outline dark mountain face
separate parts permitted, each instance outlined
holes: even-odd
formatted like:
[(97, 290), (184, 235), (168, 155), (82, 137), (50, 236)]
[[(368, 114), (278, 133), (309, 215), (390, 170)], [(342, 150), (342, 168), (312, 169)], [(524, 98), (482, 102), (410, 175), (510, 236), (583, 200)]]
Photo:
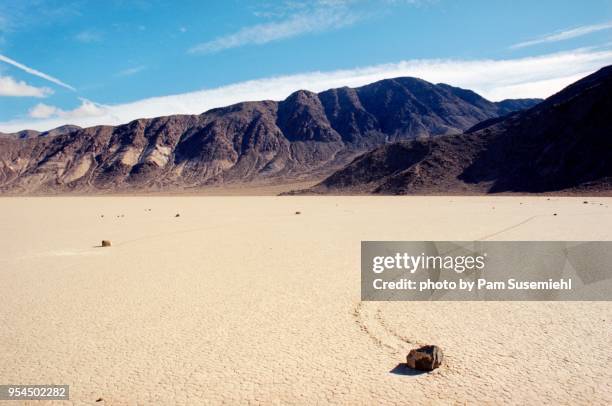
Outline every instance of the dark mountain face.
[(491, 137), (486, 150), (479, 153), (473, 163), (467, 167), (460, 179), (468, 183), (476, 183), (492, 181), (491, 192), (516, 191), (538, 192), (601, 184), (609, 188), (612, 175), (612, 85), (612, 67), (607, 67), (567, 88), (528, 112), (514, 116), (503, 122), (479, 131), (484, 136)]
[[(582, 191), (609, 193), (612, 189), (612, 79), (612, 66), (603, 69), (575, 83), (531, 109), (499, 119), (488, 120), (473, 127), (465, 134), (402, 142), (383, 146), (361, 156), (314, 187), (311, 192), (352, 192), (398, 194), (527, 192)], [(504, 105), (516, 105), (505, 100)]]
[[(445, 85), (435, 85), (415, 78), (398, 78), (378, 82), (358, 88), (332, 89), (318, 94), (306, 91), (296, 92), (283, 101), (246, 102), (211, 110), (200, 115), (180, 115), (138, 120), (117, 127), (101, 126), (82, 129), (69, 126), (25, 137), (0, 137), (0, 190), (19, 193), (111, 190), (152, 190), (191, 187), (220, 183), (275, 182), (314, 179), (328, 175), (365, 151), (390, 141), (435, 138), (443, 135), (460, 133), (483, 120), (494, 118), (509, 111), (510, 107), (490, 102), (470, 91)], [(517, 106), (530, 106), (538, 101), (517, 101)]]

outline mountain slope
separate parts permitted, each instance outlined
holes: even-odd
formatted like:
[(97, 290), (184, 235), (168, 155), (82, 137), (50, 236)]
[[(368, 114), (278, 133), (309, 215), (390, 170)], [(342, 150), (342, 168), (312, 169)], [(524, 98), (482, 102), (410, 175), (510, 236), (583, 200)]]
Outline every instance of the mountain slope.
[[(92, 191), (153, 190), (192, 187), (218, 183), (275, 182), (320, 178), (341, 167), (359, 154), (389, 141), (429, 138), (450, 134), (458, 134), (479, 122), (506, 113), (509, 107), (487, 101), (473, 92), (445, 85), (435, 85), (416, 78), (395, 78), (356, 88), (332, 89), (318, 94), (306, 91), (295, 92), (283, 101), (246, 102), (211, 110), (200, 115), (180, 115), (138, 120), (117, 127), (101, 126), (82, 129), (70, 127), (27, 137), (0, 137), (0, 191), (18, 193)], [(516, 101), (521, 105), (534, 105), (536, 100)]]
[(408, 141), (383, 146), (361, 156), (314, 187), (310, 192), (407, 194), (454, 193), (540, 192), (588, 190), (592, 192), (612, 192), (612, 88), (612, 66), (608, 66), (568, 87), (532, 108), (503, 118), (485, 121), (458, 136)]

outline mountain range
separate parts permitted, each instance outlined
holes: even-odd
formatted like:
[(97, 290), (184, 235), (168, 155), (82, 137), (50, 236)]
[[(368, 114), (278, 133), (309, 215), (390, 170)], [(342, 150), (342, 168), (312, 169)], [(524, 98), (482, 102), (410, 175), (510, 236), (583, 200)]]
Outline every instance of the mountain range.
[(74, 125), (64, 125), (53, 129), (42, 132), (34, 130), (28, 129), (19, 131), (15, 133), (0, 133), (0, 137), (14, 137), (22, 139), (27, 138), (43, 137), (59, 135), (66, 134), (81, 129), (81, 127)]
[(496, 118), (539, 103), (537, 99), (506, 100), (498, 103), (491, 102), (471, 91), (443, 84), (434, 84), (415, 78), (404, 77), (379, 81), (359, 88), (344, 87), (317, 93), (301, 90), (280, 101), (245, 102), (211, 110), (199, 115), (178, 115), (136, 120), (124, 125), (83, 128), (69, 126), (43, 133), (28, 131), (0, 137), (0, 191), (14, 193), (41, 193), (127, 191), (141, 190), (147, 191), (195, 188), (224, 183), (281, 182), (320, 179), (345, 165), (357, 156), (378, 146), (401, 140), (426, 139), (460, 133), (484, 120)]
[(451, 135), (386, 144), (356, 158), (349, 164), (306, 192), (313, 193), (439, 194), (528, 193), (564, 192), (569, 193), (611, 193), (612, 187), (612, 66), (608, 66), (580, 80), (533, 107), (504, 117), (485, 120), (459, 135)]

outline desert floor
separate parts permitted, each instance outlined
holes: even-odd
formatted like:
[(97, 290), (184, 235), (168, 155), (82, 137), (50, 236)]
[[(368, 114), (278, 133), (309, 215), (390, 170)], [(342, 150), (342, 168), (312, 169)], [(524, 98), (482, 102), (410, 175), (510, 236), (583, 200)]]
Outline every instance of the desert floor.
[[(612, 302), (368, 302), (360, 303), (360, 240), (612, 240), (612, 198), (526, 197), (185, 197), (92, 197), (0, 198), (0, 384), (69, 384), (72, 404), (317, 404), (612, 404)], [(422, 343), (436, 343), (445, 349), (446, 365), (430, 374), (413, 374), (400, 366), (410, 348)], [(110, 248), (97, 248), (102, 239), (113, 240)]]

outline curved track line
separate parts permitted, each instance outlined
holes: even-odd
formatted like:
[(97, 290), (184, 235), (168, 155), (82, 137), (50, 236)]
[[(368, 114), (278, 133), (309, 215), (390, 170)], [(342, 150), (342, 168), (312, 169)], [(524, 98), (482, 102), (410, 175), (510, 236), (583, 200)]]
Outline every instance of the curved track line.
[(481, 241), (498, 235), (511, 230), (519, 227), (525, 224), (538, 217), (544, 217), (544, 215), (534, 215), (520, 222), (508, 227), (498, 231), (491, 234), (486, 235), (476, 239), (475, 241)]
[(361, 331), (365, 332), (377, 346), (390, 352), (394, 356), (405, 352), (407, 347), (422, 344), (417, 341), (402, 335), (398, 333), (388, 325), (382, 316), (382, 311), (371, 302), (372, 309), (368, 309), (369, 306), (364, 306), (364, 302), (359, 302), (355, 307), (353, 314), (356, 323), (359, 327)]

